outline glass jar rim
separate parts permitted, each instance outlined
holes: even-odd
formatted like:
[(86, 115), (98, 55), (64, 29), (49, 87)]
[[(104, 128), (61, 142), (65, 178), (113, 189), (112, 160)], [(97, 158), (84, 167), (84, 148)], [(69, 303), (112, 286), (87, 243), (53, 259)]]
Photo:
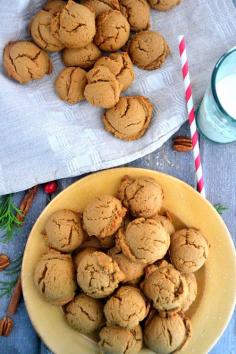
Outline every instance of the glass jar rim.
[(216, 80), (218, 72), (221, 66), (225, 60), (229, 56), (235, 52), (236, 52), (236, 47), (234, 47), (230, 49), (230, 50), (223, 54), (217, 62), (214, 68), (211, 79), (211, 88), (213, 96), (219, 108), (222, 112), (224, 114), (234, 123), (236, 123), (236, 119), (235, 119), (229, 115), (223, 107), (221, 103), (217, 94), (216, 87)]

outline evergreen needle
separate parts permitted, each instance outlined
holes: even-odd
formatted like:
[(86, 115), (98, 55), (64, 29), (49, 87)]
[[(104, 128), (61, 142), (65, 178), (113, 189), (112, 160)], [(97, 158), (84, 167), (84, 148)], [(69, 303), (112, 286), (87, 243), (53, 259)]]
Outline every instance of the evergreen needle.
[(12, 239), (14, 230), (16, 226), (18, 226), (22, 224), (22, 222), (18, 220), (17, 215), (22, 215), (22, 211), (17, 208), (14, 204), (11, 194), (8, 195), (0, 197), (0, 229), (4, 230), (7, 233), (1, 237), (1, 241), (5, 243), (10, 241)]
[(224, 211), (228, 210), (228, 208), (219, 203), (215, 204), (214, 205), (214, 206), (217, 211), (220, 215), (222, 215)]

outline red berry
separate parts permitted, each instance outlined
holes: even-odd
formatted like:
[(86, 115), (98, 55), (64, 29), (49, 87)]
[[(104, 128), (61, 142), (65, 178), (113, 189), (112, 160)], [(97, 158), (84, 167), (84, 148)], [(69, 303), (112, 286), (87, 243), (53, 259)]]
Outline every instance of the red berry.
[(48, 194), (51, 194), (56, 192), (57, 188), (57, 183), (56, 181), (52, 181), (47, 183), (44, 185), (44, 192)]

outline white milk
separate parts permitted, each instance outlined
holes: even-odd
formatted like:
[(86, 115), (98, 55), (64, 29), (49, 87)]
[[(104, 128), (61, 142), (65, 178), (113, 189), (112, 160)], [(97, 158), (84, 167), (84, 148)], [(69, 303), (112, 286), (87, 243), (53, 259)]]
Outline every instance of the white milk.
[(217, 95), (221, 104), (224, 109), (232, 118), (236, 119), (236, 74), (235, 74), (224, 77), (221, 81), (217, 82), (216, 87)]

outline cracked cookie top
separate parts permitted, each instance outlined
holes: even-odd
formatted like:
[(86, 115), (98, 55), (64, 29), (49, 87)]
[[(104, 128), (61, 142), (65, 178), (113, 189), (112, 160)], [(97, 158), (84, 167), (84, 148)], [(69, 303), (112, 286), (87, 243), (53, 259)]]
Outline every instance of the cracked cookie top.
[(186, 280), (184, 276), (170, 264), (164, 261), (159, 264), (161, 265), (152, 265), (146, 268), (145, 273), (145, 278), (142, 284), (142, 289), (147, 298), (151, 300), (155, 309), (156, 309), (160, 312), (162, 311), (177, 312), (181, 310), (184, 302), (187, 298), (188, 292), (188, 288)]
[(122, 88), (122, 91), (124, 91), (130, 86), (133, 81), (135, 77), (132, 62), (128, 54), (128, 53), (123, 52), (125, 53), (113, 53), (109, 56), (105, 56), (97, 60), (95, 64), (95, 67), (100, 66), (104, 66), (106, 67), (113, 73), (120, 84)]
[(137, 216), (142, 217), (149, 218), (154, 216), (160, 211), (164, 197), (162, 188), (153, 178), (147, 177), (142, 177), (132, 178), (128, 176), (124, 176), (121, 181), (121, 183), (117, 195), (117, 197), (121, 200), (125, 207), (129, 208), (133, 216)]
[(156, 312), (151, 315), (149, 319), (146, 321), (144, 331), (144, 341), (148, 348), (154, 351), (158, 354), (166, 354), (173, 353), (178, 350), (182, 349), (187, 342), (191, 336), (192, 331), (190, 321), (184, 314), (180, 313), (175, 314), (171, 316), (162, 317)]
[(186, 280), (188, 288), (188, 294), (183, 304), (182, 309), (185, 313), (186, 312), (195, 300), (197, 296), (197, 283), (196, 278), (194, 273), (190, 273), (186, 274), (183, 274)]
[(77, 270), (77, 280), (78, 284), (85, 293), (90, 296), (94, 298), (104, 298), (112, 294), (114, 290), (118, 287), (120, 281), (124, 280), (124, 275), (115, 261), (113, 261), (111, 257), (102, 252), (95, 251), (91, 253), (85, 254), (79, 262)]
[(84, 90), (87, 83), (87, 81), (86, 72), (82, 69), (78, 67), (69, 67), (62, 70), (57, 77), (55, 83), (55, 88), (56, 92), (61, 99), (71, 104), (75, 104), (84, 99)]
[(122, 207), (121, 202), (116, 198), (110, 195), (102, 195), (92, 200), (84, 209), (83, 216), (83, 225), (85, 229), (89, 236), (95, 236), (99, 238), (104, 238), (113, 235), (118, 229), (121, 225), (126, 212), (126, 209)]
[(81, 220), (80, 215), (70, 210), (63, 209), (55, 212), (48, 218), (45, 225), (45, 229), (48, 240), (49, 245), (54, 248), (60, 251), (65, 252), (71, 252), (80, 246), (84, 239), (84, 233), (81, 224)]
[(121, 87), (114, 74), (106, 67), (102, 66), (98, 66), (98, 67), (91, 69), (87, 74), (88, 83), (85, 88), (84, 95), (88, 102), (93, 105), (104, 108), (110, 108), (114, 106), (119, 100), (121, 89)]
[(191, 273), (196, 271), (201, 268), (204, 264), (208, 256), (209, 250), (208, 242), (199, 230), (192, 228), (179, 230), (172, 235), (171, 240), (170, 249), (169, 249), (171, 261), (175, 268), (184, 273)]
[(143, 339), (141, 327), (139, 325), (133, 329), (128, 329), (116, 326), (107, 326), (103, 327), (99, 334), (100, 339), (99, 344), (100, 349), (102, 354), (112, 354), (116, 353), (123, 354), (135, 354), (139, 353), (142, 348)]
[(126, 328), (131, 329), (137, 326), (147, 315), (149, 310), (149, 306), (146, 301), (144, 297), (139, 289), (132, 286), (123, 286), (115, 293), (111, 297), (106, 303), (104, 307), (104, 312), (108, 326), (120, 326)]
[(95, 43), (101, 50), (114, 52), (118, 50), (125, 45), (128, 40), (130, 32), (130, 26), (126, 18), (119, 11), (115, 10), (110, 10), (112, 11), (107, 11), (98, 16), (97, 21), (97, 31), (94, 39)]
[(121, 228), (118, 232), (118, 242), (125, 256), (129, 258), (131, 261), (144, 263), (145, 264), (151, 264), (164, 257), (169, 247), (170, 241), (170, 236), (162, 225), (158, 222), (154, 220), (150, 219), (139, 218), (132, 221), (127, 225), (126, 229)]
[(156, 215), (151, 217), (155, 220), (156, 220), (161, 223), (164, 228), (166, 229), (169, 234), (170, 235), (171, 235), (175, 232), (175, 228), (171, 220), (168, 215), (168, 212), (167, 215), (160, 215), (156, 214)]
[(52, 32), (66, 47), (73, 48), (81, 48), (87, 45), (92, 42), (96, 32), (95, 25), (95, 14), (86, 7), (82, 5), (78, 4), (71, 0), (69, 0), (66, 6), (52, 18), (51, 27)]
[(81, 0), (80, 3), (85, 6), (87, 6), (90, 10), (94, 12), (96, 17), (103, 13), (104, 12), (111, 10), (120, 10), (119, 1), (120, 0)]
[(130, 282), (134, 282), (140, 279), (140, 278), (144, 273), (144, 269), (146, 265), (141, 263), (135, 262), (132, 261), (125, 256), (122, 252), (120, 248), (121, 247), (115, 246), (108, 251), (108, 253), (112, 258), (112, 259), (116, 261), (121, 270), (125, 275), (125, 279), (121, 282), (125, 283)]
[(129, 44), (129, 54), (133, 63), (139, 67), (148, 70), (153, 70), (161, 67), (164, 62), (170, 51), (167, 43), (164, 38), (161, 34), (157, 32), (147, 31), (143, 31), (136, 34), (131, 40)]
[(61, 50), (65, 47), (53, 33), (51, 30), (51, 23), (53, 15), (52, 13), (47, 11), (41, 10), (34, 16), (30, 24), (30, 32), (33, 39), (36, 44), (41, 48), (52, 52)]
[[(152, 116), (153, 107), (149, 100), (142, 96), (125, 96), (120, 98), (117, 104), (113, 107), (105, 112), (103, 116), (103, 122), (106, 130), (111, 133), (115, 136), (120, 139), (129, 141), (138, 139), (143, 136), (147, 129), (150, 123)], [(142, 205), (139, 205), (139, 208), (142, 208)]]
[(88, 45), (82, 48), (65, 48), (62, 53), (62, 59), (65, 65), (68, 66), (77, 66), (86, 69), (90, 68), (95, 64), (96, 60), (100, 58), (101, 56), (101, 52), (97, 46), (93, 43), (89, 43)]
[(71, 256), (69, 255), (62, 254), (56, 251), (50, 250), (49, 252), (42, 256), (36, 266), (34, 273), (34, 281), (35, 285), (45, 300), (55, 305), (63, 305), (69, 302), (73, 299), (75, 292), (76, 288), (76, 284), (74, 278), (74, 269)]
[(160, 11), (167, 11), (171, 9), (177, 5), (181, 3), (181, 0), (148, 0), (149, 3), (152, 8), (157, 10)]
[(52, 65), (50, 59), (48, 55), (45, 51), (41, 49), (35, 44), (29, 41), (17, 41), (15, 42), (10, 42), (5, 46), (3, 56), (3, 65), (6, 71), (7, 75), (22, 84), (24, 84), (32, 80), (41, 79), (45, 74), (50, 74), (52, 69)]
[(146, 30), (149, 28), (150, 24), (150, 8), (146, 0), (120, 0), (120, 8), (122, 13), (127, 19), (130, 25), (131, 32), (132, 31), (139, 31)]
[(100, 328), (105, 322), (103, 311), (103, 305), (101, 301), (97, 299), (92, 298), (84, 294), (79, 294), (69, 303), (63, 308), (65, 315), (66, 320), (69, 325), (73, 328), (84, 334), (89, 334)]
[(53, 15), (62, 10), (62, 8), (67, 4), (62, 0), (50, 0), (44, 5), (43, 10), (44, 10), (52, 13)]

